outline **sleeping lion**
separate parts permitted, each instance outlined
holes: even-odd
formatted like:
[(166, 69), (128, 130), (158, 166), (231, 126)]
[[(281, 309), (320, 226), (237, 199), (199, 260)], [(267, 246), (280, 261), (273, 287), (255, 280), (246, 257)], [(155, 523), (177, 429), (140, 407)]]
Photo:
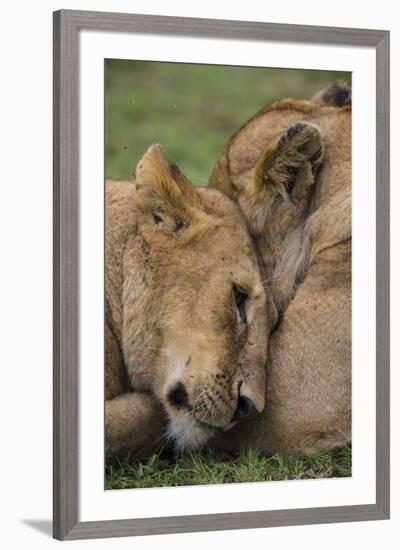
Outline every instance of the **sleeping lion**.
[(208, 446), (235, 452), (245, 443), (267, 454), (278, 452), (309, 453), (346, 444), (351, 440), (351, 100), (348, 88), (336, 85), (307, 101), (289, 99), (274, 103), (255, 115), (230, 139), (210, 178), (210, 188), (193, 188), (180, 171), (166, 160), (161, 146), (152, 146), (137, 166), (134, 182), (106, 182), (106, 446), (108, 456), (127, 451), (139, 456), (153, 451), (165, 435), (180, 449)]

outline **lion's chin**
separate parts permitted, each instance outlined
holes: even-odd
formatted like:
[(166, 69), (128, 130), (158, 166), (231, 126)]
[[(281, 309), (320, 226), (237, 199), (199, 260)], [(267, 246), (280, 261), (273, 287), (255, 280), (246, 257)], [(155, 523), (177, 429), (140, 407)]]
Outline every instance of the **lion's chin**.
[(197, 421), (188, 413), (186, 414), (180, 414), (179, 417), (171, 417), (169, 421), (167, 430), (169, 438), (174, 442), (176, 448), (180, 450), (192, 450), (197, 449), (205, 445), (213, 436), (216, 432), (215, 428), (210, 427), (201, 424)]

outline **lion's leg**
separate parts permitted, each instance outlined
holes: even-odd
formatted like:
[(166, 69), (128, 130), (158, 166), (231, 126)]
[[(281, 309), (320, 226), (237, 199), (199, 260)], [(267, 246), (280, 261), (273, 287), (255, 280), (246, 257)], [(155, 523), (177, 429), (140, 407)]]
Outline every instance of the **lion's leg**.
[(136, 392), (124, 394), (106, 401), (105, 407), (106, 427), (106, 450), (107, 456), (113, 456), (128, 452), (138, 456), (142, 456), (151, 453), (156, 449), (165, 430), (165, 413), (160, 403), (150, 394)]

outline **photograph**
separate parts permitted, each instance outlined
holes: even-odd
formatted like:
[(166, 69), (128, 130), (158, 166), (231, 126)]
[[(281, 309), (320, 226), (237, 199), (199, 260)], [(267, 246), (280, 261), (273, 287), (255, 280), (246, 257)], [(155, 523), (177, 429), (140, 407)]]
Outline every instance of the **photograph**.
[(105, 284), (104, 289), (104, 378), (105, 486), (107, 490), (351, 477), (352, 385), (352, 74), (345, 72), (104, 59)]
[(160, 2), (65, 2), (9, 2), (3, 10), (4, 74), (2, 124), (4, 143), (3, 247), (4, 373), (8, 376), (2, 398), (4, 425), (2, 535), (4, 549), (49, 550), (63, 541), (90, 550), (141, 548), (148, 550), (268, 549), (287, 550), (391, 549), (400, 534), (400, 494), (395, 464), (400, 451), (396, 414), (400, 415), (400, 400), (396, 399), (396, 368), (390, 369), (392, 343), (397, 344), (393, 292), (397, 292), (396, 255), (390, 254), (391, 225), (400, 223), (395, 213), (397, 185), (391, 186), (390, 156), (400, 141), (390, 115), (398, 94), (390, 54), (399, 22), (394, 2), (370, 11), (350, 2), (328, 6), (314, 0), (309, 7), (293, 0), (283, 3)]

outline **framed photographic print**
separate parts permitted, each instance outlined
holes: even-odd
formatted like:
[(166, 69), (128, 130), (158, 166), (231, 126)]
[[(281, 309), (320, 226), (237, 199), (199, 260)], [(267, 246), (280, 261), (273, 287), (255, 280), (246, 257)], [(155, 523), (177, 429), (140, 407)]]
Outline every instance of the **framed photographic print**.
[(62, 540), (383, 519), (389, 518), (389, 32), (383, 31), (61, 10), (54, 13), (54, 536)]

